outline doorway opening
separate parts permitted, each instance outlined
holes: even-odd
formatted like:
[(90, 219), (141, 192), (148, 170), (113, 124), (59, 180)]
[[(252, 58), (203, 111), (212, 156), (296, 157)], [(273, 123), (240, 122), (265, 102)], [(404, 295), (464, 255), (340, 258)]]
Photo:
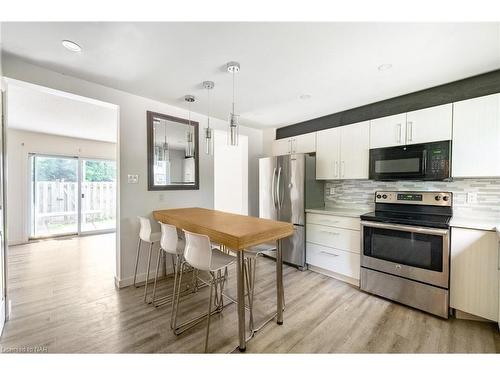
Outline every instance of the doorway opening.
[(29, 154), (30, 177), (30, 230), (29, 239), (36, 239), (69, 235), (92, 234), (111, 232), (115, 230), (116, 222), (116, 162), (111, 160), (89, 159), (76, 157), (34, 154)]

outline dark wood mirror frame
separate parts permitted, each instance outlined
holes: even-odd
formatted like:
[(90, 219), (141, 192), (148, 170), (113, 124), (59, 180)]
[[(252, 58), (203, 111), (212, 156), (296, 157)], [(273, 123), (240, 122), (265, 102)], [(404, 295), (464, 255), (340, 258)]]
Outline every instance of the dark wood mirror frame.
[[(147, 161), (148, 183), (148, 191), (177, 190), (199, 190), (199, 122), (193, 121), (189, 122), (189, 120), (150, 111), (147, 111)], [(195, 169), (195, 183), (192, 185), (154, 185), (154, 173), (153, 169), (154, 157), (154, 151), (153, 118), (159, 118), (174, 122), (193, 126), (194, 130), (194, 147)]]

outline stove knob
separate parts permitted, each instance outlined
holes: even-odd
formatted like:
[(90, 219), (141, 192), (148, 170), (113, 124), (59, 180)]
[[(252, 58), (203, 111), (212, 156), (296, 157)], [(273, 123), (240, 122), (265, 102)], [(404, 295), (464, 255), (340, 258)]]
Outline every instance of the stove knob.
[(437, 195), (436, 197), (435, 195), (435, 200), (438, 201), (442, 200), (441, 199), (441, 196)]
[(380, 199), (382, 197), (379, 193), (378, 195), (377, 193), (376, 198)]
[(382, 197), (383, 199), (387, 199), (387, 195), (385, 194), (383, 194)]
[(448, 201), (449, 200), (449, 196), (444, 196), (443, 199), (443, 201)]

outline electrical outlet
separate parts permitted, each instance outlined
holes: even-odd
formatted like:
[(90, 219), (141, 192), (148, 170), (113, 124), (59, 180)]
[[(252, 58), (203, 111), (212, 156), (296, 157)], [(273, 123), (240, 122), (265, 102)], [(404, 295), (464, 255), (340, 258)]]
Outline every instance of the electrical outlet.
[(129, 173), (127, 180), (129, 184), (137, 184), (138, 182), (139, 175), (135, 174), (136, 175), (130, 174)]
[(466, 195), (466, 201), (467, 205), (471, 206), (472, 205), (477, 203), (477, 193), (473, 192), (467, 192)]
[(335, 194), (335, 190), (332, 186), (329, 190), (329, 195), (334, 195)]

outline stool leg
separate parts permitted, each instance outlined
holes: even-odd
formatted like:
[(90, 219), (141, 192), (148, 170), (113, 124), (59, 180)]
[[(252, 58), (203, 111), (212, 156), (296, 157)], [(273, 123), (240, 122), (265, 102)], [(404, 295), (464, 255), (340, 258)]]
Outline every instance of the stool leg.
[(177, 280), (180, 269), (180, 256), (176, 254), (176, 260), (174, 268), (174, 273), (175, 271), (174, 277), (174, 281), (172, 293), (172, 302), (170, 326), (172, 330), (173, 328), (173, 318), (175, 305), (176, 297), (176, 292)]
[(214, 287), (217, 282), (217, 281), (213, 273), (211, 272), (210, 274), (212, 278), (210, 288), (210, 293), (208, 306), (207, 321), (206, 334), (205, 341), (205, 345), (204, 350), (206, 354), (208, 351), (208, 344), (209, 334), (211, 315), (212, 299), (213, 291)]
[(158, 277), (160, 262), (161, 256), (163, 252), (164, 251), (160, 248), (158, 251), (157, 261), (156, 268), (154, 283), (153, 288), (151, 304), (152, 303), (154, 304), (155, 299), (156, 289)]
[(172, 309), (172, 313), (173, 315), (171, 318), (171, 322), (173, 317), (173, 323), (170, 324), (173, 326), (174, 332), (174, 334), (177, 327), (176, 322), (177, 324), (177, 316), (179, 303), (180, 293), (180, 287), (182, 283), (182, 277), (184, 269), (185, 262), (183, 262), (180, 267), (179, 278), (179, 280), (177, 288), (177, 294), (175, 299), (175, 303)]
[(148, 301), (147, 300), (148, 278), (149, 280), (150, 267), (152, 252), (153, 243), (151, 242), (150, 244), (148, 258), (148, 264), (146, 278), (145, 282), (144, 295), (144, 302)]
[(138, 264), (140, 252), (141, 242), (141, 238), (139, 237), (137, 249), (136, 260), (135, 265), (134, 278), (133, 283), (134, 287), (138, 287), (136, 285), (136, 279), (138, 267)]

